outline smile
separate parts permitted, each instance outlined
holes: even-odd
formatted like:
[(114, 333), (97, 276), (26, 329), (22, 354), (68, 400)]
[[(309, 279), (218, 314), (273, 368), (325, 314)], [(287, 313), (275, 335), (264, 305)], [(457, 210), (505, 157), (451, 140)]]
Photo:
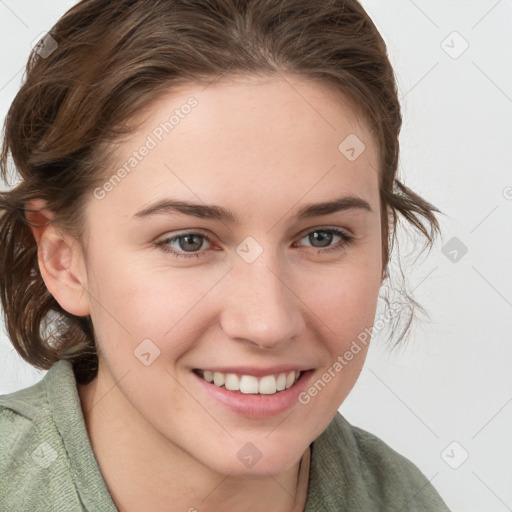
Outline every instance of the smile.
[(193, 370), (197, 375), (201, 376), (204, 380), (218, 387), (223, 387), (227, 390), (247, 394), (261, 394), (270, 395), (275, 394), (290, 388), (299, 378), (302, 372), (298, 370), (293, 370), (289, 372), (272, 375), (266, 375), (258, 378), (252, 375), (239, 375), (232, 373), (213, 372), (208, 370), (199, 370)]

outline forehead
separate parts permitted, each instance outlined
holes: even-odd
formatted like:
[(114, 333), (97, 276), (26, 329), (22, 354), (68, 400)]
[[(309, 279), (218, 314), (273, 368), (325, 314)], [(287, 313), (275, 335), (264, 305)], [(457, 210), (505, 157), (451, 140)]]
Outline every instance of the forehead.
[(378, 158), (376, 144), (364, 121), (339, 92), (323, 82), (287, 75), (275, 77), (243, 77), (220, 80), (211, 84), (190, 84), (170, 92), (153, 103), (137, 120), (137, 127), (129, 139), (118, 146), (106, 181), (124, 168), (123, 176), (110, 189), (107, 199), (117, 198), (118, 206), (132, 205), (132, 210), (158, 198), (171, 195), (190, 200), (210, 202), (229, 202), (245, 197), (244, 207), (252, 202), (260, 205), (264, 198), (275, 201), (276, 195), (283, 204), (290, 206), (303, 198), (306, 203), (320, 198), (324, 201), (328, 193), (344, 192), (365, 195), (367, 200), (375, 199), (378, 188)]

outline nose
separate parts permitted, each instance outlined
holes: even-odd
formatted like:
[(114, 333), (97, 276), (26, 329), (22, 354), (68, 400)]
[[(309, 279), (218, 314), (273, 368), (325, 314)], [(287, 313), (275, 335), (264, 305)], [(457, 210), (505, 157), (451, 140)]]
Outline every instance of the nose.
[(304, 328), (305, 324), (301, 309), (303, 303), (294, 291), (293, 283), (283, 272), (278, 263), (269, 266), (269, 261), (261, 257), (253, 263), (247, 263), (242, 260), (236, 262), (235, 267), (228, 275), (227, 289), (223, 289), (225, 299), (220, 316), (220, 324), (225, 334), (231, 339), (242, 340), (268, 350), (281, 348), (298, 336)]

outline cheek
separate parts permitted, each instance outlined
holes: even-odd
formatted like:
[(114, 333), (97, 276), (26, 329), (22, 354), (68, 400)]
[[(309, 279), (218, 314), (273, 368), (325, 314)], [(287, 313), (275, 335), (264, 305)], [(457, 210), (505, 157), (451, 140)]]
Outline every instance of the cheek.
[(200, 328), (207, 321), (209, 309), (205, 309), (208, 294), (225, 273), (224, 269), (173, 268), (165, 265), (144, 265), (142, 257), (136, 255), (126, 258), (103, 254), (92, 263), (90, 277), (91, 310), (95, 329), (99, 336), (109, 340), (111, 346), (114, 339), (118, 348), (125, 350), (128, 339), (132, 350), (145, 338), (153, 339), (163, 351), (179, 353), (193, 338), (192, 330)]
[(318, 275), (314, 281), (307, 282), (303, 288), (304, 301), (325, 325), (330, 333), (339, 340), (335, 343), (343, 345), (348, 339), (362, 331), (373, 323), (377, 305), (378, 295), (380, 287), (380, 266), (359, 264), (361, 265), (348, 265), (334, 270), (330, 269), (329, 273), (324, 275)]

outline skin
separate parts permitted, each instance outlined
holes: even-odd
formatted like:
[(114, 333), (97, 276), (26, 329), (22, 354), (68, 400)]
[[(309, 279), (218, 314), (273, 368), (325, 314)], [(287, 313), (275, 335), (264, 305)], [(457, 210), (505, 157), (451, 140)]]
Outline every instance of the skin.
[[(276, 77), (248, 77), (218, 81), (207, 87), (195, 84), (159, 99), (147, 110), (133, 136), (118, 147), (109, 178), (171, 113), (193, 95), (199, 103), (135, 168), (100, 201), (91, 194), (87, 204), (84, 247), (52, 224), (33, 230), (39, 246), (39, 263), (45, 284), (64, 309), (76, 315), (91, 315), (101, 355), (97, 379), (78, 389), (86, 425), (102, 473), (119, 511), (243, 510), (268, 511), (303, 510), (304, 502), (294, 503), (299, 465), (310, 444), (323, 432), (354, 385), (366, 356), (365, 348), (308, 404), (295, 403), (290, 409), (274, 417), (250, 419), (233, 412), (205, 393), (191, 369), (230, 365), (251, 365), (262, 367), (286, 363), (303, 364), (314, 369), (313, 383), (347, 350), (358, 334), (373, 324), (382, 277), (381, 228), (378, 186), (378, 156), (374, 139), (365, 124), (344, 99), (325, 84), (294, 76)], [(166, 197), (223, 206), (241, 218), (237, 225), (170, 212), (134, 220), (135, 212)], [(372, 210), (352, 209), (297, 221), (296, 211), (305, 204), (325, 202), (348, 194), (367, 200)], [(202, 238), (201, 257), (176, 258), (154, 244), (185, 230), (208, 235), (211, 242)], [(320, 228), (338, 228), (352, 234), (354, 242), (333, 251), (314, 254), (324, 247), (308, 235)], [(367, 147), (355, 161), (349, 161), (337, 148), (348, 134), (355, 134)], [(134, 350), (147, 337), (160, 349), (160, 355), (147, 367), (134, 354)], [(250, 235), (264, 251), (253, 263), (247, 263), (235, 250)], [(236, 452), (249, 441), (261, 451), (263, 457), (250, 469), (240, 462)], [(32, 207), (41, 209), (40, 215), (53, 218), (42, 202), (34, 201)], [(188, 245), (169, 244), (183, 255)], [(341, 240), (334, 234), (330, 248)]]

